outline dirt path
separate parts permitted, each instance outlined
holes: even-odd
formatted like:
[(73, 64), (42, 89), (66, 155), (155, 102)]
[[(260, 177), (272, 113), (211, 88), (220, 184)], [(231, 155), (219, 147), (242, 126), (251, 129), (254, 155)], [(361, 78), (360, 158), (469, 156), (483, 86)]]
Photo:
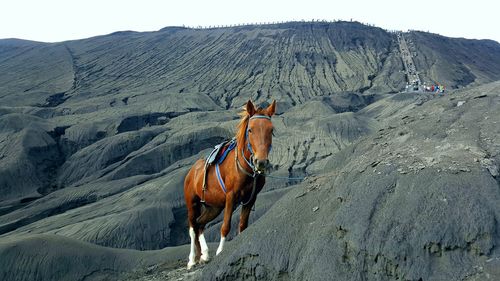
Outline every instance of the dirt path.
[(193, 281), (201, 279), (201, 270), (203, 267), (203, 265), (198, 265), (191, 270), (187, 270), (185, 261), (179, 261), (172, 263), (168, 263), (151, 266), (142, 270), (137, 271), (128, 274), (124, 276), (124, 281), (157, 281), (161, 280), (184, 281)]

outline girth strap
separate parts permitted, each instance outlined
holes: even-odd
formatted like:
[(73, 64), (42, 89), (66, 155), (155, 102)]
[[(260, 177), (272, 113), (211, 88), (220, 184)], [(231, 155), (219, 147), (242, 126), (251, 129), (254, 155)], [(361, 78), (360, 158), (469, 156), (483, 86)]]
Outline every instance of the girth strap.
[(220, 173), (219, 165), (218, 163), (215, 165), (216, 175), (220, 186), (224, 192), (225, 194), (227, 191), (225, 185)]

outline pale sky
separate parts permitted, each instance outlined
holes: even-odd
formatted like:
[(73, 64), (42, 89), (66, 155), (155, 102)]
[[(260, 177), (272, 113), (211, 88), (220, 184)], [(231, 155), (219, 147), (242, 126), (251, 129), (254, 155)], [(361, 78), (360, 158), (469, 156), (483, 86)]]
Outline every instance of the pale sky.
[(409, 29), (427, 31), (451, 37), (461, 37), (479, 39), (492, 39), (500, 42), (500, 5), (498, 0), (453, 1), (425, 0), (410, 1), (398, 0), (341, 0), (305, 0), (301, 1), (289, 0), (248, 0), (244, 1), (234, 0), (178, 0), (174, 1), (148, 0), (134, 1), (126, 0), (0, 0), (0, 38), (18, 38), (49, 42), (53, 42), (84, 38), (101, 35), (121, 30), (152, 31), (168, 26), (202, 26), (281, 21), (322, 19), (329, 20), (355, 20), (387, 29), (405, 31)]

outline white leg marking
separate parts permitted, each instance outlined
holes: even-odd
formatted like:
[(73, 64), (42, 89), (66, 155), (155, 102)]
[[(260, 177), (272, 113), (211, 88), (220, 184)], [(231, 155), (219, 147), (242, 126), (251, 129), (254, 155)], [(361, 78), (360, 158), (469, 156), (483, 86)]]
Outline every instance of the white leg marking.
[(225, 241), (225, 237), (220, 236), (222, 237), (221, 238), (220, 243), (216, 252), (216, 255), (218, 255), (222, 252), (224, 245)]
[(201, 248), (201, 256), (200, 258), (202, 262), (205, 262), (209, 260), (209, 250), (203, 233), (201, 233), (199, 237), (200, 244)]
[(196, 264), (195, 261), (195, 255), (196, 257), (195, 248), (195, 242), (196, 236), (193, 228), (191, 227), (189, 227), (189, 234), (191, 239), (191, 243), (190, 252), (188, 259), (188, 263), (187, 268), (190, 269)]

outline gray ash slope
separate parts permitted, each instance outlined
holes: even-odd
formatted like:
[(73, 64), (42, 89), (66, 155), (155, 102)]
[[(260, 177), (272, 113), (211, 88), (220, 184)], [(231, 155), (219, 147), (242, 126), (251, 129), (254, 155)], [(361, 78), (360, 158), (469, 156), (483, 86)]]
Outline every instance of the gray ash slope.
[[(411, 280), (471, 279), (498, 274), (489, 268), (498, 260), (498, 125), (498, 83), (483, 84), (500, 79), (500, 45), (493, 41), (456, 39), (418, 32), (408, 33), (418, 54), (415, 61), (425, 81), (443, 83), (450, 88), (468, 87), (450, 95), (434, 99), (431, 95), (391, 94), (404, 87), (405, 80), (394, 34), (357, 23), (341, 22), (333, 23), (298, 23), (197, 30), (173, 27), (150, 33), (121, 32), (88, 39), (50, 44), (16, 40), (0, 40), (0, 253), (0, 276), (15, 280), (53, 280), (116, 279), (129, 270), (164, 262), (169, 269), (187, 254), (187, 248), (179, 247), (188, 241), (182, 191), (182, 180), (191, 163), (207, 154), (209, 147), (233, 135), (239, 106), (251, 97), (258, 103), (278, 99), (279, 114), (272, 119), (277, 130), (272, 157), (276, 176), (309, 176), (305, 182), (269, 180), (259, 199), (248, 230), (231, 243), (223, 255), (202, 269), (203, 277), (235, 279), (255, 275), (262, 279), (321, 279), (327, 273), (340, 279)], [(218, 240), (220, 218), (206, 230), (210, 241)], [(73, 254), (84, 266), (62, 262)], [(24, 274), (18, 274), (19, 265), (24, 265)], [(467, 103), (456, 108), (459, 100)]]

